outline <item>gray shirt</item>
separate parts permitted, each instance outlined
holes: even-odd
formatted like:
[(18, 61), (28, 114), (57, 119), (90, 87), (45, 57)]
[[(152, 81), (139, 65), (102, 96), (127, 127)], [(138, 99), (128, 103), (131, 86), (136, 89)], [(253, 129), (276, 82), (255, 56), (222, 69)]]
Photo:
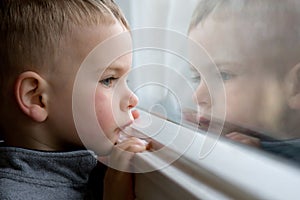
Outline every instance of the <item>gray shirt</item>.
[(261, 147), (266, 151), (277, 155), (288, 159), (298, 165), (300, 165), (300, 139), (298, 138), (294, 139), (286, 140), (271, 140), (261, 141)]
[[(40, 200), (89, 199), (102, 198), (103, 179), (105, 168), (97, 168), (97, 161), (91, 152), (84, 150), (69, 152), (45, 152), (12, 147), (0, 147), (0, 199), (3, 200), (9, 199), (18, 200), (29, 200), (33, 199)], [(95, 174), (95, 176), (91, 178), (91, 174)], [(96, 168), (98, 172), (94, 172)], [(98, 198), (93, 194), (97, 194)]]

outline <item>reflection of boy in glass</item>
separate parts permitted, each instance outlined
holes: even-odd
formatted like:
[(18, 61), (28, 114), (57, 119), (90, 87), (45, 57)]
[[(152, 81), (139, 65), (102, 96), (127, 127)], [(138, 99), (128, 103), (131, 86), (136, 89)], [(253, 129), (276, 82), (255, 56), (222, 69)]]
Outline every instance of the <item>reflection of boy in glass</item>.
[[(296, 157), (300, 149), (299, 131), (300, 127), (300, 47), (300, 24), (299, 20), (300, 14), (299, 6), (297, 1), (266, 0), (262, 1), (228, 0), (205, 0), (200, 3), (195, 11), (190, 28), (189, 35), (193, 40), (201, 44), (213, 59), (219, 70), (224, 83), (226, 98), (226, 121), (235, 126), (227, 126), (224, 134), (231, 139), (254, 146), (259, 146), (266, 150), (277, 153), (300, 162), (300, 156)], [(197, 121), (201, 124), (207, 125), (210, 120), (209, 116), (214, 106), (212, 102), (205, 82), (201, 81), (193, 96), (199, 107)], [(246, 135), (238, 125), (262, 132), (276, 139), (268, 141)]]

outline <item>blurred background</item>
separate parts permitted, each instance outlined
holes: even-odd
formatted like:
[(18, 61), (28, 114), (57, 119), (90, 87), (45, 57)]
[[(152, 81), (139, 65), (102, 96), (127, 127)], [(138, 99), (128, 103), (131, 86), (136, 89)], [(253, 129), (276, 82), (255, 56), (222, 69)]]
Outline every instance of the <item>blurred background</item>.
[(133, 68), (129, 78), (128, 84), (140, 99), (138, 107), (152, 113), (156, 113), (172, 121), (180, 123), (183, 120), (182, 115), (182, 111), (187, 108), (195, 110), (195, 106), (192, 101), (192, 95), (194, 86), (190, 78), (191, 74), (186, 55), (187, 33), (190, 20), (197, 1), (197, 0), (178, 1), (170, 0), (117, 0), (117, 2), (122, 9), (130, 25), (133, 32), (133, 38), (135, 46), (133, 56)]

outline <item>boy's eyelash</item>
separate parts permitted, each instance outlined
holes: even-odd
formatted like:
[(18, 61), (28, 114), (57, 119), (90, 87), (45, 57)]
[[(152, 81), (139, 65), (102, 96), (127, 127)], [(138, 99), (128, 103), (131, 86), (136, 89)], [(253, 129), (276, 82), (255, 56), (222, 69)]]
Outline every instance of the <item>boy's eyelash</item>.
[[(220, 72), (221, 77), (223, 81), (227, 81), (230, 80), (236, 76), (236, 75), (230, 72), (228, 72), (222, 71), (224, 72)], [(196, 83), (200, 83), (201, 81), (201, 77), (200, 75), (196, 75), (192, 77), (191, 78), (192, 82)]]
[(110, 87), (113, 86), (114, 82), (119, 79), (114, 77), (108, 77), (110, 78), (106, 78), (104, 79), (99, 81), (100, 83), (106, 87)]
[(201, 76), (195, 76), (191, 78), (193, 80), (191, 81), (197, 83), (201, 81)]
[(235, 74), (228, 72), (223, 72), (225, 71), (221, 72), (220, 71), (221, 79), (222, 77), (223, 81), (227, 81), (230, 80), (236, 76)]
[(201, 80), (201, 75), (198, 73), (193, 73), (191, 76), (191, 81), (194, 83), (199, 83)]

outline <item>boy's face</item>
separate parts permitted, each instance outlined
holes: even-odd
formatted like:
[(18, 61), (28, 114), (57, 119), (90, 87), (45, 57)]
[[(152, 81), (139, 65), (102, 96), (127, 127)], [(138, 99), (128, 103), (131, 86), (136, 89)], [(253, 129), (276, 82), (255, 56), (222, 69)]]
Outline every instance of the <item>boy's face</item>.
[(95, 98), (95, 109), (99, 124), (107, 137), (112, 143), (116, 143), (119, 137), (120, 131), (126, 127), (133, 123), (133, 118), (131, 112), (131, 108), (135, 107), (138, 102), (137, 98), (128, 87), (127, 84), (126, 79), (131, 66), (131, 53), (121, 57), (111, 64), (103, 73), (100, 79), (100, 81), (96, 89)]
[[(236, 125), (240, 125), (244, 127), (253, 128), (273, 133), (274, 134), (281, 131), (285, 125), (287, 109), (283, 85), (279, 78), (277, 68), (279, 64), (283, 65), (283, 60), (289, 55), (284, 53), (284, 58), (278, 53), (281, 51), (275, 48), (277, 44), (273, 42), (280, 37), (275, 34), (281, 31), (283, 31), (267, 25), (277, 25), (271, 19), (264, 21), (259, 24), (255, 19), (238, 14), (227, 18), (224, 20), (219, 16), (214, 17), (210, 16), (202, 22), (196, 27), (191, 30), (190, 37), (204, 47), (212, 58), (218, 68), (224, 83), (226, 99), (226, 121)], [(199, 123), (207, 124), (213, 108), (215, 100), (211, 100), (205, 81), (202, 79), (194, 94), (194, 98), (198, 105), (198, 117)], [(235, 128), (227, 127), (227, 132), (240, 131)], [(201, 65), (198, 70), (201, 72)], [(274, 136), (283, 137), (278, 135), (272, 135)]]
[[(51, 84), (50, 104), (50, 108), (48, 120), (50, 128), (54, 134), (57, 133), (57, 137), (62, 143), (61, 145), (71, 144), (77, 146), (82, 146), (82, 142), (78, 136), (73, 120), (72, 111), (72, 94), (75, 77), (80, 65), (94, 47), (103, 41), (113, 36), (126, 32), (125, 28), (118, 23), (111, 25), (100, 25), (95, 28), (87, 28), (83, 30), (74, 30), (74, 34), (70, 40), (64, 48), (64, 54), (58, 62), (59, 66), (57, 73), (53, 74), (49, 77)], [(95, 102), (93, 113), (95, 112), (98, 122), (106, 137), (111, 143), (110, 145), (104, 144), (104, 141), (100, 141), (99, 146), (103, 145), (107, 147), (106, 152), (117, 142), (121, 130), (133, 122), (133, 118), (130, 109), (137, 105), (138, 99), (127, 86), (126, 78), (131, 66), (131, 54), (127, 54), (112, 61), (111, 65), (107, 66), (99, 65), (96, 71), (101, 72), (94, 80), (87, 77), (83, 84), (83, 90), (89, 90), (93, 90), (95, 100), (89, 102)], [(89, 138), (91, 141), (97, 137), (90, 135)], [(88, 126), (90, 119), (86, 118), (86, 126)], [(86, 95), (85, 91), (82, 91), (82, 95)], [(92, 89), (96, 86), (96, 91)]]

